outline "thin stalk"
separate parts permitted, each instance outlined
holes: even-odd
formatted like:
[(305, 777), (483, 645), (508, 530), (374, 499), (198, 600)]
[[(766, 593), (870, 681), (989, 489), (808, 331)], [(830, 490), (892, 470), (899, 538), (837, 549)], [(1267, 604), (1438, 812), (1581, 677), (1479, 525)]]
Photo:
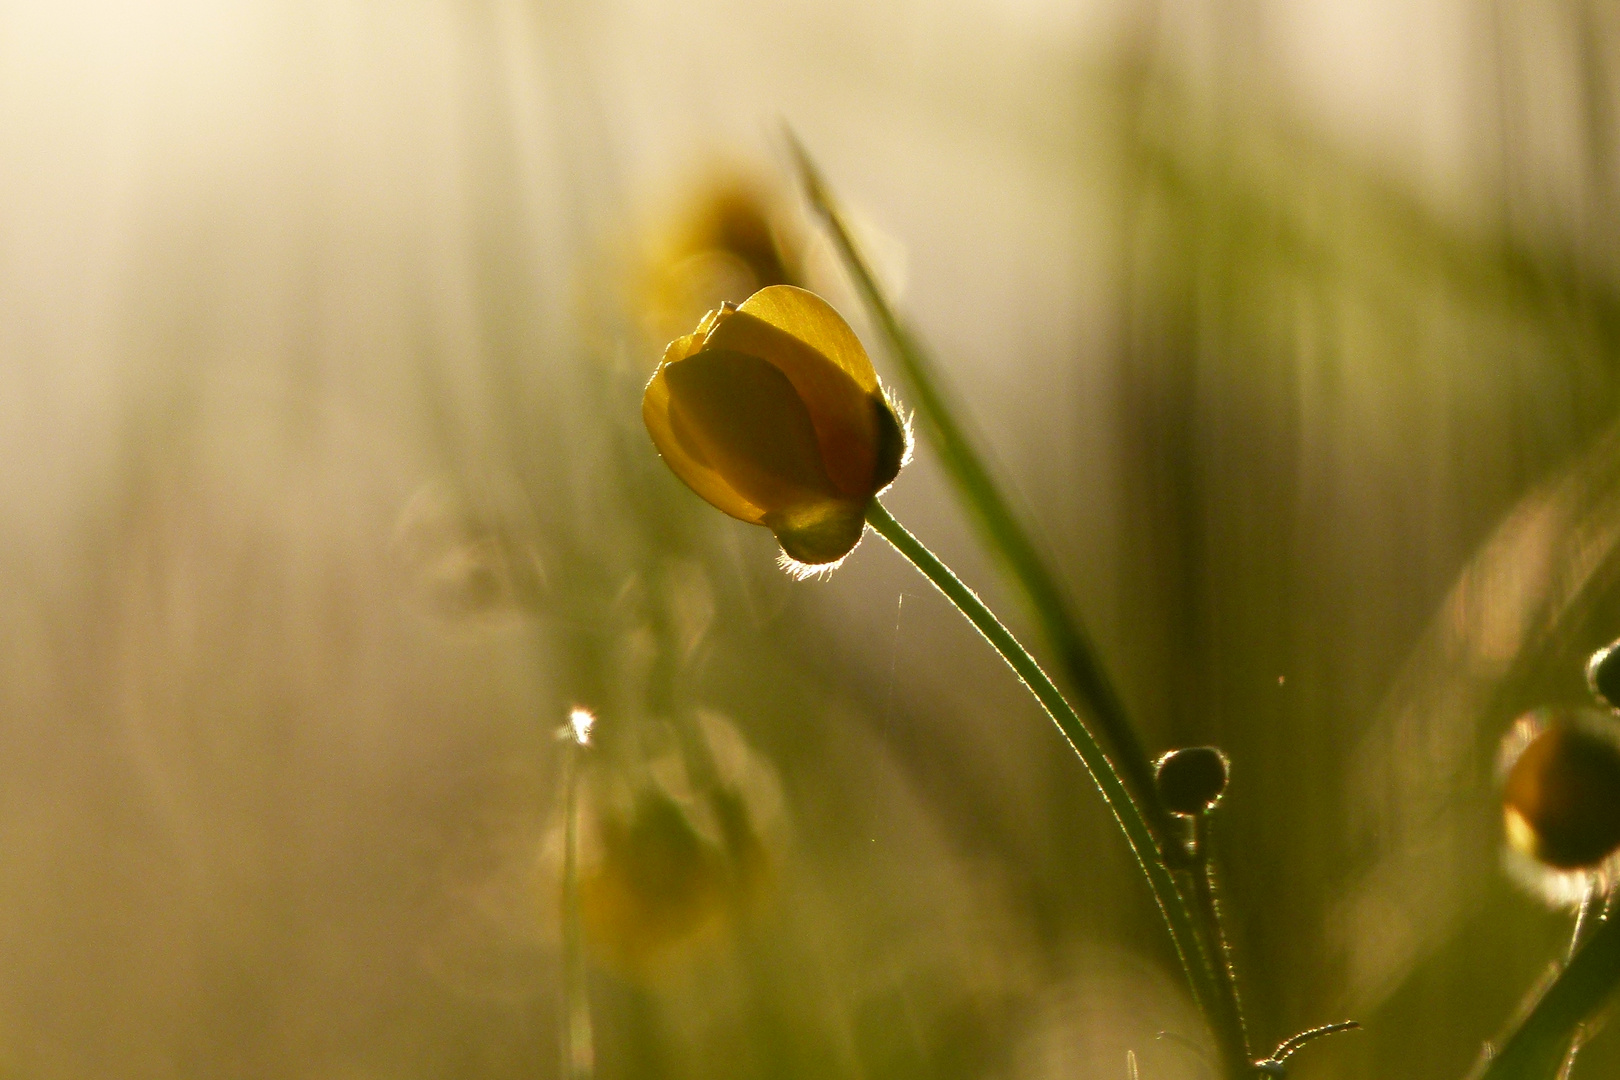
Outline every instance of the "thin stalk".
[(928, 353), (900, 321), (877, 282), (864, 255), (855, 244), (838, 207), (808, 153), (789, 130), (787, 136), (810, 202), (824, 220), (847, 269), (888, 343), (924, 429), (975, 522), (1026, 597), (1042, 631), (1058, 657), (1064, 675), (1114, 753), (1114, 759), (1155, 837), (1164, 842), (1173, 832), (1155, 791), (1151, 759), (1079, 616), (1064, 599), (1064, 593), (1030, 535), (996, 483), (955, 407)]
[[(1593, 880), (1588, 885), (1575, 919), (1565, 963), (1570, 962), (1598, 924), (1605, 918), (1605, 896)], [(1588, 1037), (1587, 1024), (1583, 1022), (1576, 1025), (1568, 1040), (1568, 1045), (1557, 1073), (1557, 1080), (1568, 1080), (1573, 1070), (1575, 1062)]]
[(938, 589), (988, 641), (1032, 693), (1081, 760), (1120, 827), (1146, 879), (1169, 932), (1194, 997), (1218, 1045), (1225, 1074), (1232, 1079), (1253, 1074), (1240, 1031), (1225, 1016), (1220, 1006), (1221, 993), (1213, 967), (1201, 946), (1193, 914), (1165, 862), (1161, 848), (1140, 809), (1099, 743), (1037, 662), (978, 596), (874, 499), (866, 515), (867, 522)]
[(1223, 1014), (1222, 1021), (1237, 1035), (1245, 1060), (1251, 1059), (1252, 1055), (1236, 981), (1236, 974), (1222, 922), (1219, 898), (1214, 879), (1214, 868), (1210, 837), (1210, 811), (1206, 810), (1193, 818), (1195, 863), (1192, 872), (1197, 913), (1202, 928), (1206, 952), (1214, 966), (1216, 983), (1220, 993), (1219, 1005)]
[(1604, 897), (1601, 891), (1593, 884), (1589, 884), (1577, 912), (1565, 961), (1571, 960), (1590, 934), (1596, 921), (1604, 918), (1603, 909)]
[(1493, 1053), (1471, 1074), (1478, 1080), (1544, 1080), (1559, 1076), (1567, 1061), (1573, 1040), (1580, 1029), (1613, 995), (1620, 981), (1620, 921), (1611, 914), (1607, 919), (1587, 919), (1588, 928), (1569, 962), (1514, 1028), (1503, 1039)]
[(563, 860), (563, 997), (564, 1001), (563, 1074), (566, 1080), (592, 1080), (594, 1073), (594, 1041), (581, 928), (578, 878), (579, 776), (589, 731), (576, 727), (567, 749), (564, 765), (565, 826)]

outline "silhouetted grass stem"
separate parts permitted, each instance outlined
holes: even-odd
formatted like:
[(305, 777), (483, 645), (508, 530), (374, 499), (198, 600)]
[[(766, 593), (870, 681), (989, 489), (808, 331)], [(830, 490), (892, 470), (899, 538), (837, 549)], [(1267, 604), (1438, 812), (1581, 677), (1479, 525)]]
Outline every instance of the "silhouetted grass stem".
[(1493, 1055), (1472, 1073), (1476, 1080), (1548, 1080), (1559, 1075), (1577, 1031), (1611, 997), (1620, 979), (1620, 920), (1611, 915), (1595, 926), (1557, 977), (1513, 1030), (1503, 1039)]
[(1242, 1051), (1243, 1060), (1249, 1061), (1252, 1055), (1228, 943), (1222, 924), (1220, 902), (1214, 878), (1213, 852), (1211, 843), (1210, 810), (1194, 817), (1194, 849), (1196, 853), (1196, 863), (1191, 872), (1197, 914), (1203, 933), (1205, 952), (1211, 963), (1219, 995), (1216, 1003), (1222, 1014), (1221, 1026), (1233, 1033)]

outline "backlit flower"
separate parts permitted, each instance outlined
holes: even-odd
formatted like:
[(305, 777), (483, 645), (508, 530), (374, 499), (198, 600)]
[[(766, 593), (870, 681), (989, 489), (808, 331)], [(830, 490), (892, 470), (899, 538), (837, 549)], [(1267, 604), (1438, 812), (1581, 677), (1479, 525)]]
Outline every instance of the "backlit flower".
[(694, 333), (672, 341), (645, 392), (643, 417), (657, 449), (675, 473), (705, 500), (735, 518), (771, 528), (791, 562), (809, 568), (838, 563), (860, 541), (866, 512), (875, 496), (891, 483), (905, 460), (910, 439), (858, 338), (834, 309), (814, 293), (780, 284), (762, 289), (738, 306), (725, 305), (705, 316)]
[(1610, 709), (1620, 709), (1620, 642), (1614, 642), (1594, 652), (1589, 659), (1586, 670), (1588, 684), (1593, 693)]

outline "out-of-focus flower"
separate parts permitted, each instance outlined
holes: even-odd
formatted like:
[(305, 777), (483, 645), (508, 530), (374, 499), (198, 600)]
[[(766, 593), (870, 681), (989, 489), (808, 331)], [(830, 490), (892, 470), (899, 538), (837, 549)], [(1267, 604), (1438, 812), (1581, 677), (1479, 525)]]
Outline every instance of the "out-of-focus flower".
[(1578, 900), (1594, 875), (1610, 876), (1610, 862), (1620, 848), (1620, 733), (1612, 720), (1592, 710), (1537, 710), (1518, 721), (1504, 748), (1503, 806), (1507, 839), (1512, 850), (1570, 880), (1539, 883), (1552, 899)]
[(735, 518), (771, 528), (789, 559), (808, 568), (838, 563), (859, 541), (871, 500), (894, 480), (908, 453), (909, 437), (857, 337), (835, 310), (815, 294), (790, 286), (772, 286), (756, 293), (739, 306), (725, 305), (705, 316), (695, 332), (672, 341), (646, 390), (642, 414), (656, 447), (675, 473), (705, 500)]
[(644, 311), (651, 331), (662, 339), (681, 333), (703, 314), (725, 302), (739, 302), (763, 287), (802, 283), (799, 247), (783, 224), (785, 217), (765, 186), (736, 175), (724, 175), (700, 185), (695, 196), (654, 245), (646, 260)]
[(1593, 693), (1609, 708), (1620, 708), (1620, 640), (1594, 652), (1588, 662), (1586, 670), (1588, 684)]
[(761, 840), (751, 829), (741, 800), (732, 792), (717, 792), (706, 809), (722, 825), (720, 836), (705, 835), (695, 821), (692, 807), (653, 786), (640, 790), (625, 812), (605, 814), (598, 824), (600, 847), (593, 864), (580, 880), (581, 921), (593, 949), (623, 972), (642, 973), (682, 943), (694, 938), (751, 899), (766, 872), (767, 861)]
[[(642, 780), (630, 785), (610, 783), (590, 799), (591, 837), (579, 878), (580, 918), (587, 939), (596, 955), (625, 975), (645, 976), (707, 932), (750, 909), (765, 893), (774, 862), (767, 840), (778, 812), (779, 797), (769, 767), (747, 748), (733, 728), (717, 716), (705, 715), (698, 724), (698, 737), (685, 751), (652, 760)], [(708, 764), (696, 768), (684, 759), (690, 753), (700, 753)]]

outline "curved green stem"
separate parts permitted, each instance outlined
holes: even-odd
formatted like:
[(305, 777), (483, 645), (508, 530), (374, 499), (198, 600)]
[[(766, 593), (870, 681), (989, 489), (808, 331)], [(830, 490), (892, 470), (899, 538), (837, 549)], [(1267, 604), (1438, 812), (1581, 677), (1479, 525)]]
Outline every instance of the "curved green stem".
[(1519, 1021), (1470, 1074), (1476, 1080), (1552, 1080), (1563, 1075), (1582, 1036), (1582, 1028), (1613, 997), (1620, 982), (1620, 917), (1589, 912), (1568, 963)]
[(1222, 996), (1213, 961), (1201, 946), (1192, 910), (1166, 865), (1163, 854), (1142, 813), (1102, 748), (1038, 663), (979, 598), (951, 570), (874, 500), (866, 515), (867, 522), (944, 594), (1006, 661), (1039, 702), (1082, 761), (1120, 827), (1143, 872), (1164, 919), (1196, 1002), (1219, 1045), (1224, 1072), (1234, 1078), (1252, 1074), (1240, 1031), (1221, 1009)]
[(1100, 659), (1083, 621), (1067, 602), (1054, 574), (993, 476), (928, 352), (900, 321), (850, 233), (842, 213), (805, 148), (789, 129), (786, 134), (812, 206), (822, 215), (845, 266), (891, 348), (923, 428), (979, 530), (1019, 586), (1071, 686), (1112, 751), (1117, 769), (1156, 838), (1165, 843), (1175, 831), (1157, 798), (1152, 761)]

